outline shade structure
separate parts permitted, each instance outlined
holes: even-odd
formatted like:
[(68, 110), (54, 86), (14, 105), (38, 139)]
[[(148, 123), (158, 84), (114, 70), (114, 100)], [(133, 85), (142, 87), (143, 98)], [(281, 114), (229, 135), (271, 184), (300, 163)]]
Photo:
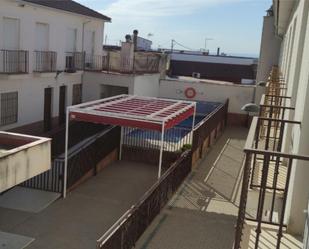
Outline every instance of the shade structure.
[(73, 120), (83, 121), (106, 124), (145, 129), (162, 131), (163, 126), (165, 130), (173, 127), (194, 114), (196, 102), (167, 99), (130, 95), (119, 95), (113, 97), (86, 103), (70, 107), (70, 119)]
[[(196, 102), (186, 101), (182, 100), (166, 99), (150, 97), (131, 95), (118, 95), (113, 97), (107, 98), (72, 106), (67, 108), (66, 127), (65, 150), (64, 190), (63, 196), (66, 196), (67, 175), (68, 161), (69, 120), (73, 120), (103, 124), (115, 125), (123, 127), (130, 127), (144, 129), (159, 131), (161, 132), (161, 140), (159, 161), (158, 178), (161, 178), (163, 152), (164, 132), (180, 123), (189, 117), (193, 115), (192, 128), (192, 139), (193, 137), (193, 132), (196, 108)], [(121, 132), (119, 155), (119, 160), (121, 160), (123, 139), (123, 129), (122, 127)]]

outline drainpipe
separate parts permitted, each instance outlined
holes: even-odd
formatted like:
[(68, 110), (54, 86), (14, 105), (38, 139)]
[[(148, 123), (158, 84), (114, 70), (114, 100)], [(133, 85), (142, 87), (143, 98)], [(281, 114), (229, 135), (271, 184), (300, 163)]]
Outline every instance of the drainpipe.
[[(83, 70), (85, 67), (85, 56), (84, 45), (85, 29), (85, 25), (91, 22), (91, 20), (89, 20), (84, 22), (83, 21), (82, 32), (82, 47), (83, 63)], [(81, 78), (81, 83), (83, 87), (84, 79), (84, 73), (83, 71)], [(83, 100), (83, 95), (82, 98)]]
[(84, 52), (84, 41), (85, 33), (84, 35), (85, 29), (85, 25), (91, 22), (91, 20), (90, 20), (83, 22), (82, 31), (82, 52)]

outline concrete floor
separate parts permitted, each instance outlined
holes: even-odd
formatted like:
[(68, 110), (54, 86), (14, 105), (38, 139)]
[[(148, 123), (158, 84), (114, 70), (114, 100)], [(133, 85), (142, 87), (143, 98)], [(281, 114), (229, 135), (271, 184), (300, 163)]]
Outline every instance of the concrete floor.
[(244, 156), (243, 149), (248, 130), (243, 128), (228, 128), (213, 147), (205, 158), (200, 164), (189, 176), (169, 203), (146, 231), (137, 243), (136, 249), (231, 249), (233, 244), (235, 231), (234, 227), (237, 217), (242, 168)]
[(88, 249), (95, 248), (97, 239), (128, 209), (135, 203), (156, 180), (157, 174), (157, 167), (149, 165), (127, 162), (118, 162), (109, 166), (97, 176), (90, 179), (63, 199), (57, 201), (39, 213), (33, 213), (4, 208), (0, 208), (0, 231), (26, 236), (36, 238), (26, 249)]

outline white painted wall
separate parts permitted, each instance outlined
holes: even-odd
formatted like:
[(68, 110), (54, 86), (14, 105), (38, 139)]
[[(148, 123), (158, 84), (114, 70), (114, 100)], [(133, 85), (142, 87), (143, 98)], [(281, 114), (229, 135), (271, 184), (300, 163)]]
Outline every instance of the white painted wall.
[(261, 41), (261, 46), (259, 62), (258, 66), (257, 77), (256, 82), (265, 81), (266, 81), (268, 77), (272, 67), (275, 65), (278, 65), (279, 56), (280, 52), (280, 46), (281, 42), (280, 38), (276, 36), (274, 22), (274, 17), (272, 16), (265, 16), (264, 19), (263, 25), (263, 29)]
[(56, 80), (55, 78), (55, 74), (45, 74), (46, 78), (41, 76), (36, 77), (32, 75), (11, 76), (7, 77), (10, 79), (4, 79), (8, 76), (0, 76), (0, 93), (18, 91), (18, 122), (14, 124), (6, 126), (0, 126), (1, 130), (6, 130), (10, 129), (31, 123), (36, 122), (43, 120), (44, 106), (44, 89), (48, 87), (52, 87), (53, 89), (52, 99), (53, 103), (52, 108), (52, 116), (57, 118), (59, 109), (59, 90), (60, 86), (65, 85), (67, 86), (66, 104), (71, 105), (72, 101), (72, 92), (73, 84), (80, 84), (82, 75), (80, 71), (79, 73), (71, 74), (64, 73), (60, 74)]
[(160, 74), (146, 74), (144, 75), (139, 75), (135, 76), (134, 81), (134, 94), (137, 95), (154, 97), (158, 97), (159, 95), (159, 86)]
[(159, 84), (160, 74), (149, 74), (137, 75), (131, 74), (109, 73), (85, 72), (83, 78), (83, 102), (95, 100), (100, 98), (101, 89), (101, 85), (117, 86), (122, 87), (128, 87), (128, 93), (134, 95), (139, 95), (155, 97), (159, 96)]
[[(308, 109), (309, 101), (309, 74), (308, 70), (309, 66), (309, 18), (308, 20), (309, 5), (308, 1), (302, 0), (299, 3), (292, 16), (288, 29), (292, 35), (294, 30), (295, 35), (290, 37), (286, 34), (285, 39), (292, 39), (286, 42), (288, 47), (284, 49), (285, 53), (282, 57), (287, 58), (289, 54), (293, 54), (291, 58), (281, 62), (285, 65), (288, 88), (288, 95), (292, 97), (290, 104), (296, 108), (295, 112), (291, 112), (285, 117), (291, 119), (298, 120), (302, 122), (301, 126), (295, 126), (286, 132), (286, 138), (285, 151), (297, 154), (309, 155), (309, 113)], [(308, 185), (309, 171), (309, 162), (305, 161), (296, 161), (293, 165), (293, 169), (291, 175), (287, 209), (288, 231), (292, 233), (302, 235), (306, 218), (304, 211), (306, 209), (309, 197), (309, 189)]]
[[(309, 74), (308, 70), (309, 66), (309, 21), (308, 17), (309, 9), (309, 1), (305, 0), (301, 0), (297, 2), (288, 1), (291, 6), (290, 10), (285, 12), (280, 10), (281, 19), (286, 21), (284, 29), (280, 26), (279, 31), (282, 36), (282, 42), (280, 56), (279, 60), (280, 64), (280, 69), (287, 83), (288, 89), (287, 95), (292, 97), (289, 104), (295, 107), (295, 112), (290, 112), (286, 113), (286, 119), (296, 120), (302, 122), (301, 126), (294, 125), (285, 131), (284, 151), (289, 153), (309, 155), (309, 112), (308, 108), (309, 102)], [(309, 177), (309, 161), (294, 161), (290, 181), (290, 185), (287, 202), (286, 217), (288, 224), (288, 231), (293, 234), (303, 235), (306, 216), (304, 212), (307, 208), (309, 193), (308, 181)]]
[(33, 63), (33, 51), (37, 49), (35, 47), (36, 41), (35, 28), (37, 22), (49, 24), (49, 50), (57, 52), (57, 69), (63, 70), (65, 65), (66, 39), (66, 33), (69, 28), (77, 29), (77, 51), (82, 51), (82, 37), (83, 23), (85, 23), (85, 34), (89, 31), (95, 31), (95, 54), (100, 55), (102, 54), (104, 24), (103, 20), (84, 16), (59, 10), (34, 5), (26, 4), (25, 7), (19, 7), (17, 1), (5, 0), (0, 0), (0, 49), (3, 48), (4, 37), (3, 30), (3, 17), (18, 18), (20, 21), (20, 49), (29, 51), (29, 57), (30, 65), (29, 69), (32, 73)]
[[(82, 71), (74, 74), (61, 73), (56, 80), (56, 73), (36, 74), (32, 73), (34, 57), (32, 52), (36, 50), (36, 23), (43, 23), (48, 24), (49, 35), (48, 50), (57, 52), (57, 69), (61, 71), (65, 69), (65, 55), (68, 45), (67, 39), (68, 39), (67, 31), (71, 29), (76, 29), (76, 51), (82, 52), (82, 32), (84, 23), (85, 34), (95, 32), (94, 47), (94, 54), (101, 55), (102, 51), (104, 24), (103, 20), (63, 11), (26, 3), (24, 7), (19, 7), (18, 1), (8, 0), (0, 0), (0, 50), (4, 45), (3, 21), (5, 17), (20, 19), (20, 35), (19, 49), (29, 51), (29, 74), (25, 75), (16, 75), (12, 76), (0, 75), (0, 93), (14, 91), (18, 91), (18, 122), (12, 125), (0, 127), (1, 130), (11, 129), (19, 126), (43, 120), (44, 96), (44, 88), (49, 87), (53, 87), (53, 117), (58, 116), (59, 92), (59, 88), (62, 84), (67, 86), (67, 105), (71, 105), (72, 101), (72, 88), (73, 84), (82, 84)], [(88, 38), (84, 37), (85, 41)]]
[(179, 80), (175, 79), (168, 80), (160, 80), (160, 91), (159, 96), (166, 98), (183, 99), (187, 99), (185, 95), (185, 90), (190, 87), (193, 87), (197, 93), (196, 97), (191, 100), (208, 101), (223, 102), (229, 99), (229, 113), (236, 113), (247, 114), (241, 111), (241, 107), (246, 104), (252, 102), (254, 98), (254, 92), (255, 86), (247, 86), (234, 84), (222, 83), (215, 83), (210, 81), (204, 80), (202, 82), (198, 81)]
[(110, 85), (115, 86), (128, 87), (128, 90), (129, 94), (134, 94), (134, 75), (132, 74), (128, 74), (108, 73), (86, 72), (85, 71), (83, 78), (83, 102), (85, 102), (99, 99), (100, 97), (101, 89), (101, 85)]
[[(27, 136), (23, 136), (16, 134), (11, 133), (9, 136), (12, 138), (19, 137), (19, 139), (25, 138), (34, 140), (27, 144), (8, 150), (4, 152), (0, 156), (0, 193), (9, 189), (25, 181), (46, 171), (50, 169), (51, 165), (51, 139), (34, 137)], [(2, 136), (7, 136), (9, 134), (0, 133), (0, 140)]]

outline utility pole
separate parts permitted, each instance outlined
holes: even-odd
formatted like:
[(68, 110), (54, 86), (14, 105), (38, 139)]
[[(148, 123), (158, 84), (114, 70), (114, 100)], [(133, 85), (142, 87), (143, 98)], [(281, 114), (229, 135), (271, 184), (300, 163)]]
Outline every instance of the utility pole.
[(173, 38), (171, 41), (171, 53), (173, 53), (174, 48), (174, 44), (175, 40)]

